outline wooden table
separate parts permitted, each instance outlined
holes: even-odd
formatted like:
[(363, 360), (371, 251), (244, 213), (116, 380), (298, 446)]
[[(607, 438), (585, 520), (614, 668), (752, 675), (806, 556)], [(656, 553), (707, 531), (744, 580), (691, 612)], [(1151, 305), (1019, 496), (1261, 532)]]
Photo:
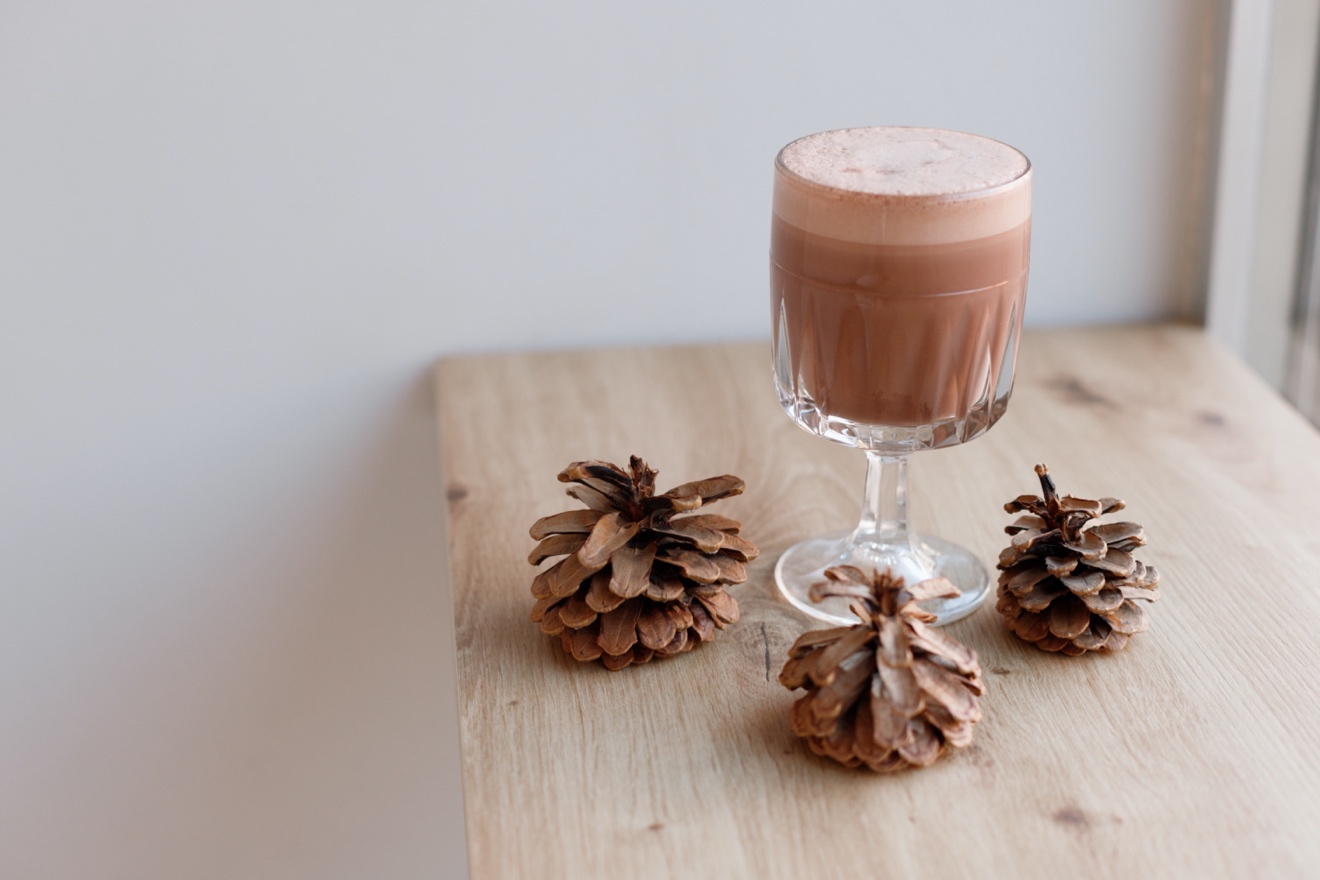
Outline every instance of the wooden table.
[[(447, 482), (469, 858), (473, 878), (1184, 877), (1317, 877), (1320, 868), (1320, 436), (1241, 365), (1191, 327), (1031, 331), (1023, 340), (1016, 392), (1004, 421), (968, 446), (916, 455), (911, 466), (915, 526), (957, 540), (992, 564), (1005, 541), (1003, 501), (1038, 488), (1031, 466), (1046, 461), (1063, 492), (1123, 497), (1152, 542), (1139, 556), (1161, 570), (1163, 599), (1149, 608), (1153, 626), (1121, 652), (1073, 659), (1039, 652), (1008, 634), (990, 603), (949, 631), (978, 650), (988, 686), (974, 743), (924, 770), (888, 776), (846, 770), (812, 754), (789, 733), (786, 714), (795, 697), (775, 681), (787, 648), (811, 623), (778, 598), (771, 571), (779, 552), (805, 535), (853, 525), (861, 489), (863, 455), (800, 432), (776, 405), (766, 345), (750, 344), (487, 356), (444, 360), (436, 369), (443, 466)], [(731, 589), (744, 610), (741, 622), (690, 654), (615, 673), (571, 660), (530, 621), (529, 524), (573, 504), (554, 475), (571, 460), (594, 458), (623, 462), (635, 451), (660, 470), (660, 488), (728, 471), (746, 479), (746, 494), (718, 503), (763, 550), (746, 584)]]

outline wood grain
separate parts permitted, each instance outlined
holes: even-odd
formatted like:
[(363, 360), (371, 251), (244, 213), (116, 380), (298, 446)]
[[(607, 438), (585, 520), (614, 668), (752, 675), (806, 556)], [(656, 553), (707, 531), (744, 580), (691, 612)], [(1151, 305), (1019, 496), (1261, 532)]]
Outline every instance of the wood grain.
[[(1041, 653), (1008, 635), (990, 604), (949, 630), (978, 650), (988, 682), (975, 744), (922, 771), (882, 777), (843, 769), (809, 753), (788, 731), (786, 713), (794, 697), (775, 681), (789, 644), (813, 624), (777, 597), (771, 569), (780, 551), (806, 535), (854, 524), (861, 488), (864, 456), (800, 432), (779, 409), (772, 389), (767, 346), (756, 344), (488, 356), (444, 360), (435, 371), (444, 473), (447, 479), (469, 855), (473, 878), (1094, 876), (1299, 877), (1320, 875), (1320, 590), (1320, 435), (1237, 362), (1191, 327), (1145, 327), (1027, 333), (1009, 414), (989, 434), (961, 448), (917, 454), (912, 463), (913, 517), (918, 528), (962, 542), (991, 565), (1005, 542), (1003, 501), (1037, 489), (1031, 465), (1046, 461), (1064, 493), (1122, 496), (1152, 542), (1139, 556), (1161, 570), (1163, 600), (1150, 608), (1153, 627), (1120, 653), (1072, 659)], [(554, 474), (583, 457), (622, 461), (636, 451), (659, 469), (661, 487), (729, 471), (746, 479), (747, 494), (718, 504), (764, 549), (746, 584), (731, 589), (743, 608), (743, 621), (693, 653), (617, 673), (572, 661), (530, 621), (529, 527), (536, 518), (571, 506)]]

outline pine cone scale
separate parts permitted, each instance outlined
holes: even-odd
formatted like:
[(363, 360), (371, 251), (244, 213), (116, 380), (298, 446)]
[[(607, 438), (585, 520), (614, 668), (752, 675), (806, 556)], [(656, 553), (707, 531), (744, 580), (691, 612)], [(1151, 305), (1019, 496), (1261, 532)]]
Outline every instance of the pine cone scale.
[(959, 721), (980, 720), (979, 702), (969, 689), (964, 686), (961, 678), (950, 673), (941, 667), (925, 659), (917, 659), (913, 665), (913, 672), (918, 685), (925, 695), (928, 713), (935, 705), (941, 706), (953, 718)]
[(736, 601), (727, 593), (721, 591), (708, 595), (694, 594), (697, 601), (704, 606), (717, 627), (720, 628), (737, 623), (740, 618), (740, 611)]
[(730, 475), (719, 476), (683, 484), (662, 494), (662, 497), (678, 500), (695, 497), (700, 499), (701, 503), (709, 503), (722, 498), (741, 493), (746, 485), (740, 478)]
[(903, 623), (895, 617), (887, 617), (882, 620), (879, 632), (879, 643), (878, 662), (884, 666), (892, 668), (906, 668), (912, 665), (913, 655), (908, 643)]
[(650, 577), (643, 595), (656, 602), (671, 602), (680, 600), (685, 592), (683, 581), (676, 576), (662, 573), (655, 573)]
[(1037, 639), (1050, 639), (1054, 638), (1050, 632), (1049, 617), (1048, 613), (1028, 612), (1029, 618), (1024, 616), (1024, 627), (1019, 629), (1019, 634), (1029, 638), (1033, 636)]
[(741, 562), (746, 563), (756, 559), (759, 554), (758, 549), (749, 541), (734, 533), (726, 532), (722, 548), (723, 553)]
[(1090, 612), (1100, 614), (1113, 610), (1123, 603), (1124, 597), (1121, 589), (1110, 586), (1106, 586), (1094, 594), (1076, 594)]
[(577, 484), (566, 490), (567, 494), (575, 498), (594, 510), (607, 514), (615, 510), (616, 506), (611, 500), (609, 496), (585, 484)]
[(1072, 643), (1069, 640), (1058, 637), (1052, 634), (1048, 634), (1038, 642), (1038, 646), (1049, 652), (1055, 652), (1063, 650), (1068, 645)]
[(1090, 626), (1091, 614), (1084, 604), (1076, 597), (1069, 594), (1052, 603), (1049, 607), (1049, 629), (1052, 635), (1069, 641), (1087, 630)]
[(694, 619), (692, 614), (688, 607), (681, 604), (672, 602), (661, 606), (674, 624), (675, 628), (680, 632), (684, 632), (690, 628), (694, 624)]
[(1145, 543), (1143, 526), (1133, 522), (1118, 522), (1096, 525), (1090, 531), (1111, 546), (1121, 541), (1135, 541), (1138, 546)]
[(597, 460), (585, 460), (571, 463), (559, 473), (558, 478), (561, 482), (578, 481), (590, 479), (601, 479), (615, 484), (626, 489), (630, 488), (631, 482), (630, 476), (620, 468), (610, 463)]
[(727, 535), (737, 535), (741, 528), (741, 524), (737, 520), (718, 514), (703, 513), (689, 515), (677, 520), (722, 532)]
[(1135, 568), (1135, 559), (1128, 553), (1121, 550), (1110, 548), (1104, 556), (1089, 562), (1095, 569), (1122, 577), (1132, 574)]
[(1143, 609), (1130, 600), (1126, 600), (1118, 608), (1102, 616), (1115, 631), (1125, 635), (1132, 635), (1144, 631), (1148, 628), (1148, 617)]
[(705, 555), (696, 550), (667, 548), (657, 553), (656, 560), (679, 570), (684, 578), (700, 584), (713, 584), (719, 579), (720, 573), (718, 565)]
[(914, 585), (907, 589), (911, 601), (918, 602), (939, 598), (951, 598), (960, 595), (957, 588), (949, 579), (942, 578), (932, 578)]
[(1083, 532), (1078, 540), (1072, 541), (1063, 541), (1062, 545), (1065, 549), (1081, 554), (1086, 560), (1098, 560), (1103, 558), (1107, 550), (1107, 544), (1097, 536), (1090, 532)]
[(547, 584), (551, 594), (555, 596), (566, 597), (573, 594), (583, 582), (602, 567), (601, 565), (589, 566), (582, 562), (579, 554), (573, 554), (566, 557), (554, 566), (548, 570)]
[(590, 608), (583, 598), (577, 595), (569, 597), (559, 609), (560, 619), (565, 625), (574, 629), (580, 629), (594, 622), (598, 615), (596, 611)]
[(690, 542), (702, 553), (712, 554), (721, 549), (725, 542), (725, 533), (718, 530), (693, 523), (690, 518), (674, 518), (667, 522), (660, 522), (655, 525), (653, 530), (659, 534), (685, 539)]
[(530, 617), (532, 622), (541, 622), (547, 610), (554, 604), (559, 601), (556, 597), (550, 596), (538, 599), (533, 608)]
[(1050, 576), (1048, 570), (1028, 565), (1024, 566), (1015, 566), (1016, 571), (1005, 580), (1001, 577), (1002, 584), (1009, 590), (1015, 592), (1028, 590), (1036, 584)]
[(639, 524), (628, 522), (620, 511), (603, 515), (598, 521), (582, 547), (577, 552), (578, 558), (584, 566), (598, 568), (603, 567), (613, 553), (625, 545), (638, 532)]
[(673, 622), (656, 603), (645, 602), (637, 623), (637, 630), (639, 641), (645, 646), (654, 650), (661, 650), (672, 641), (676, 633)]
[(912, 621), (909, 642), (913, 648), (921, 650), (930, 655), (938, 656), (952, 664), (955, 670), (965, 676), (971, 676), (977, 674), (979, 667), (975, 653), (972, 649), (943, 634), (938, 630), (918, 620)]
[(1110, 650), (1120, 650), (1125, 647), (1130, 637), (1128, 635), (1115, 631), (1111, 633), (1106, 641), (1105, 647)]
[(716, 623), (700, 602), (692, 602), (688, 607), (693, 618), (692, 631), (695, 637), (701, 642), (712, 641), (715, 633)]
[(1109, 636), (1112, 631), (1103, 621), (1093, 621), (1086, 632), (1081, 634), (1073, 640), (1077, 645), (1085, 650), (1098, 650), (1104, 647)]
[(617, 607), (602, 615), (598, 642), (603, 651), (612, 655), (622, 655), (629, 652), (637, 642), (637, 624), (641, 613), (643, 600), (639, 598), (633, 598), (625, 601)]
[(728, 585), (743, 583), (747, 578), (747, 572), (744, 564), (733, 557), (721, 554), (712, 558), (719, 572), (716, 583)]
[(624, 599), (631, 599), (644, 593), (650, 585), (656, 552), (654, 544), (639, 548), (624, 545), (613, 551), (610, 560), (611, 573), (609, 579), (605, 582), (609, 591)]
[(533, 597), (539, 600), (545, 598), (559, 598), (553, 597), (549, 585), (549, 570), (539, 573), (533, 581), (531, 587), (531, 593)]
[(822, 630), (810, 631), (803, 634), (795, 641), (789, 652), (790, 658), (804, 655), (809, 649), (832, 643), (852, 629), (852, 626), (842, 626)]
[(585, 599), (587, 604), (599, 613), (607, 613), (613, 611), (630, 598), (618, 592), (611, 590), (612, 576), (611, 572), (602, 570), (593, 575)]
[(1159, 599), (1159, 594), (1152, 592), (1153, 588), (1143, 584), (1138, 584), (1132, 585), (1126, 584), (1120, 587), (1120, 592), (1124, 599), (1135, 599), (1143, 601), (1155, 601)]
[(840, 665), (837, 672), (827, 684), (821, 686), (808, 698), (813, 722), (812, 733), (819, 736), (827, 735), (835, 726), (835, 722), (847, 706), (855, 703), (869, 683), (872, 673), (862, 654), (858, 653), (845, 659)]
[(1051, 584), (1043, 581), (1035, 583), (1025, 594), (1015, 594), (1021, 607), (1029, 611), (1042, 611), (1049, 607), (1054, 600), (1067, 592), (1057, 584)]
[(907, 726), (912, 733), (911, 741), (898, 749), (898, 753), (904, 760), (916, 766), (928, 766), (938, 758), (942, 750), (942, 745), (932, 726), (922, 721), (913, 719)]
[(560, 607), (556, 605), (545, 612), (542, 617), (541, 622), (541, 629), (544, 634), (553, 636), (563, 633), (566, 627), (560, 617)]
[(924, 701), (911, 666), (895, 667), (886, 665), (878, 655), (877, 672), (887, 698), (898, 714), (910, 719), (924, 711)]
[(534, 566), (538, 565), (546, 559), (560, 555), (576, 553), (586, 541), (586, 535), (580, 534), (554, 534), (540, 541), (528, 557), (528, 562)]
[(1096, 570), (1089, 570), (1083, 574), (1058, 577), (1059, 582), (1069, 591), (1080, 596), (1093, 595), (1101, 591), (1107, 582), (1104, 572)]
[[(845, 659), (862, 650), (875, 635), (861, 628), (850, 628), (839, 639), (817, 655), (816, 662), (816, 668), (824, 670), (833, 670)], [(818, 684), (827, 684), (826, 680), (818, 679)]]
[(895, 751), (908, 742), (910, 735), (908, 724), (909, 718), (898, 711), (892, 703), (884, 697), (884, 690), (878, 678), (873, 680), (872, 690), (867, 705), (872, 727), (872, 740), (878, 745), (883, 746), (886, 750)]
[(569, 629), (564, 632), (570, 636), (570, 650), (574, 658), (582, 662), (587, 662), (599, 658), (603, 652), (598, 643), (598, 628), (594, 624), (578, 629)]
[(601, 511), (589, 510), (572, 510), (544, 517), (536, 521), (530, 529), (530, 536), (537, 541), (554, 534), (579, 533), (590, 533), (598, 519), (603, 515)]
[(1078, 561), (1075, 557), (1071, 557), (1063, 558), (1050, 555), (1045, 558), (1047, 569), (1050, 574), (1059, 577), (1071, 574), (1076, 568)]
[(870, 764), (883, 761), (891, 750), (878, 741), (873, 719), (870, 700), (860, 700), (855, 715), (853, 741), (856, 758), (865, 763)]

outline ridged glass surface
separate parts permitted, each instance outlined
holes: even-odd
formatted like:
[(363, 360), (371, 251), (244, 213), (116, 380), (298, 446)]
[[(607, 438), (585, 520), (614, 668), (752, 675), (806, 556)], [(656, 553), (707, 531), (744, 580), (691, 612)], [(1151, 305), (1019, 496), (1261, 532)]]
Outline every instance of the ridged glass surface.
[[(828, 375), (829, 365), (821, 363), (816, 352), (793, 352), (787, 324), (789, 318), (785, 304), (781, 298), (773, 342), (775, 380), (781, 406), (794, 422), (810, 433), (845, 445), (892, 454), (947, 447), (966, 442), (986, 432), (1005, 412), (1013, 385), (1020, 319), (1015, 306), (1006, 323), (1008, 329), (1001, 351), (993, 351), (987, 344), (982, 355), (967, 360), (975, 369), (956, 379), (975, 389), (968, 396), (968, 403), (958, 407), (962, 411), (926, 424), (912, 426), (867, 424), (829, 412), (828, 400), (820, 401), (812, 393), (813, 383), (806, 377)], [(980, 373), (982, 378), (976, 383), (974, 373)]]

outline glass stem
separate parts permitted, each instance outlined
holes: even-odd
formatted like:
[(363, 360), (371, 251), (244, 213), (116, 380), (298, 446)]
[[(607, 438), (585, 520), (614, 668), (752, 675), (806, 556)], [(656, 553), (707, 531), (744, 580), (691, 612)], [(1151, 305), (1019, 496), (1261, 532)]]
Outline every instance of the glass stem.
[(856, 545), (910, 550), (911, 540), (907, 518), (907, 455), (883, 455), (879, 452), (867, 450), (867, 469), (860, 522), (853, 533), (852, 542)]

